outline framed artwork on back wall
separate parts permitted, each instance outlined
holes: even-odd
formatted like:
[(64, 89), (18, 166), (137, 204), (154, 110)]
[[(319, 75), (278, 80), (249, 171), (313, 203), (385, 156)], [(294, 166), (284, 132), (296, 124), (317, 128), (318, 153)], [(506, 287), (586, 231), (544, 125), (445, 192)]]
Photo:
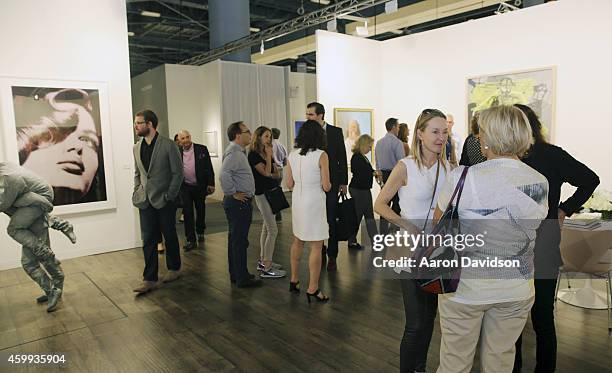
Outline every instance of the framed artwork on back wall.
[(49, 182), (54, 191), (54, 213), (61, 214), (110, 209), (116, 208), (110, 127), (108, 111), (108, 96), (106, 83), (97, 82), (54, 81), (31, 79), (0, 78), (1, 115), (4, 138), (5, 159), (25, 167)]
[(555, 106), (556, 92), (556, 67), (548, 67), (473, 77), (467, 79), (467, 118), (468, 130), (474, 113), (492, 106), (503, 105), (523, 104), (529, 106), (538, 116), (543, 126), (543, 134), (545, 139), (551, 143), (554, 139)]
[[(345, 142), (345, 146), (347, 155), (347, 162), (350, 162), (352, 154), (352, 149), (357, 139), (363, 134), (367, 134), (374, 138), (373, 109), (343, 108), (334, 108), (334, 125), (342, 129)], [(372, 152), (367, 154), (367, 158), (372, 162)]]

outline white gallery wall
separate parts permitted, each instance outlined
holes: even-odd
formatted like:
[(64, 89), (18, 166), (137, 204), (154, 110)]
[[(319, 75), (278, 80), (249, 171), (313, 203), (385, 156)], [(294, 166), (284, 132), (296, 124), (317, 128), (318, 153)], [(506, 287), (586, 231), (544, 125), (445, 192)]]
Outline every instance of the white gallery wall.
[[(217, 189), (211, 197), (221, 200), (223, 196), (219, 182), (219, 177), (223, 151), (229, 143), (226, 132), (230, 123), (242, 120), (253, 130), (260, 125), (279, 128), (285, 137), (288, 132), (289, 111), (288, 86), (288, 71), (282, 67), (231, 62), (217, 60), (201, 66), (172, 65), (168, 64), (132, 78), (133, 96), (133, 104), (146, 102), (159, 103), (159, 107), (167, 109), (168, 133), (171, 138), (181, 129), (187, 129), (191, 134), (194, 142), (206, 145), (210, 151), (217, 150), (217, 156), (212, 155), (212, 162), (215, 173)], [(143, 91), (141, 87), (150, 87), (155, 81), (164, 82), (164, 88), (159, 90), (151, 89)], [(163, 78), (150, 76), (153, 72), (158, 70), (163, 73)]]
[[(15, 78), (46, 79), (64, 81), (89, 81), (106, 83), (108, 88), (108, 109), (111, 133), (103, 133), (104, 141), (112, 142), (112, 156), (114, 163), (105, 165), (107, 173), (114, 173), (116, 201), (116, 209), (94, 212), (87, 212), (65, 216), (74, 224), (78, 240), (77, 245), (71, 245), (65, 237), (56, 231), (51, 232), (52, 248), (60, 259), (135, 247), (141, 245), (137, 213), (131, 203), (131, 193), (133, 186), (133, 163), (132, 150), (133, 138), (126, 13), (125, 0), (59, 0), (53, 1), (21, 0), (3, 3), (0, 13), (0, 46), (2, 50), (0, 61), (0, 77)], [(0, 213), (0, 269), (20, 266), (21, 248), (6, 235), (7, 217)], [(5, 160), (7, 156), (2, 145), (0, 160)], [(1, 102), (2, 111), (12, 102)], [(3, 138), (0, 144), (10, 140)]]
[(294, 125), (296, 121), (304, 121), (305, 119), (306, 105), (317, 100), (316, 80), (317, 76), (315, 74), (307, 73), (289, 72), (289, 111), (290, 115), (289, 126), (290, 127), (287, 133), (287, 144), (291, 145), (296, 135)]
[[(608, 159), (609, 136), (608, 109), (612, 98), (608, 89), (612, 84), (612, 75), (607, 72), (612, 64), (612, 2), (605, 0), (562, 0), (434, 30), (380, 42), (324, 32), (317, 33), (318, 88), (320, 100), (328, 106), (358, 106), (378, 108), (375, 134), (378, 139), (384, 132), (384, 118), (394, 116), (410, 124), (412, 130), (414, 121), (423, 108), (435, 107), (455, 115), (456, 131), (463, 136), (467, 136), (466, 111), (466, 81), (468, 77), (552, 66), (556, 66), (556, 117), (553, 142), (593, 169), (600, 176), (603, 188), (612, 189), (612, 171)], [(566, 196), (570, 189), (563, 189)]]
[(165, 136), (169, 136), (168, 121), (168, 112), (166, 92), (166, 74), (165, 65), (161, 65), (135, 77), (131, 80), (132, 100), (132, 109), (134, 114), (143, 110), (148, 109), (154, 111), (158, 118), (158, 131)]

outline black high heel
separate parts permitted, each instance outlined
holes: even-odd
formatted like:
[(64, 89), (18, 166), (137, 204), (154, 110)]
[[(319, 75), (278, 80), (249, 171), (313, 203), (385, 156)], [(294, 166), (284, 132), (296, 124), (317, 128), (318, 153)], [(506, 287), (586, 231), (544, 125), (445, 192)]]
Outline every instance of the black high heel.
[(293, 293), (300, 293), (299, 281), (295, 282), (290, 282), (289, 291)]
[(309, 305), (311, 302), (311, 297), (315, 298), (317, 302), (325, 302), (329, 301), (330, 298), (328, 296), (321, 294), (320, 288), (315, 291), (315, 293), (312, 293), (306, 292), (307, 298)]

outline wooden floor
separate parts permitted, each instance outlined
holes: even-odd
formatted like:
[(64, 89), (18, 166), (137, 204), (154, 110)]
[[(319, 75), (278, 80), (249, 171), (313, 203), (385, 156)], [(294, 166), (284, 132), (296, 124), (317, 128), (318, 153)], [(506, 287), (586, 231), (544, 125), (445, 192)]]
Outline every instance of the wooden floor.
[[(397, 281), (365, 280), (361, 278), (361, 252), (348, 252), (345, 242), (341, 244), (338, 273), (322, 273), (321, 286), (332, 299), (328, 304), (307, 304), (305, 295), (295, 296), (288, 293), (288, 279), (266, 280), (263, 287), (255, 289), (238, 289), (230, 284), (227, 272), (226, 232), (208, 234), (204, 247), (183, 255), (183, 278), (142, 297), (135, 297), (131, 290), (140, 281), (143, 264), (141, 248), (63, 261), (66, 274), (65, 295), (60, 309), (51, 315), (33, 301), (40, 291), (21, 269), (0, 272), (0, 354), (63, 352), (68, 360), (62, 371), (79, 372), (197, 372), (201, 371), (296, 372), (397, 372), (399, 368), (399, 347), (404, 321), (401, 295)], [(557, 325), (559, 345), (558, 372), (611, 372), (612, 337), (607, 334), (606, 311), (585, 310), (559, 303), (557, 311)], [(281, 222), (275, 260), (288, 267), (291, 237), (290, 214), (285, 213), (285, 221)], [(524, 336), (524, 372), (533, 371), (535, 351), (533, 330), (528, 326)], [(252, 273), (259, 253), (260, 222), (254, 222), (250, 236), (249, 263)], [(429, 354), (428, 371), (435, 371), (438, 361), (440, 333), (437, 323)], [(219, 206), (210, 206), (208, 220), (219, 226), (223, 219)], [(0, 362), (2, 372), (49, 371), (49, 367), (16, 369)], [(307, 282), (306, 262), (303, 258), (302, 281)], [(160, 255), (160, 268), (165, 268), (164, 257)], [(479, 372), (477, 361), (473, 370)]]

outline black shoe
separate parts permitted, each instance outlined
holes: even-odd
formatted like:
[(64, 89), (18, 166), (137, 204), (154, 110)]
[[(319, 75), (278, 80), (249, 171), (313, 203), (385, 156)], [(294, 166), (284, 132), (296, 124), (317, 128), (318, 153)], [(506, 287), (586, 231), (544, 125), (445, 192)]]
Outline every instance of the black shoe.
[(191, 251), (191, 250), (195, 249), (197, 245), (193, 242), (187, 241), (183, 248), (185, 252)]
[(59, 289), (55, 288), (51, 290), (48, 302), (47, 311), (49, 313), (54, 311), (57, 309), (58, 303), (61, 297), (62, 293), (63, 292)]
[(290, 292), (299, 294), (300, 292), (300, 285), (299, 281), (295, 282), (290, 282), (289, 290)]
[(263, 284), (261, 279), (255, 279), (250, 278), (244, 282), (238, 283), (237, 282), (237, 287), (239, 288), (256, 287), (260, 286)]
[(348, 246), (349, 249), (357, 250), (361, 250), (362, 248), (362, 247), (359, 243), (355, 242), (356, 243), (349, 243)]
[(46, 294), (42, 295), (35, 299), (38, 304), (44, 303), (48, 301), (48, 296), (49, 295)]
[(329, 257), (327, 265), (327, 271), (329, 272), (333, 272), (337, 270), (337, 267), (336, 258), (332, 257)]
[(313, 293), (306, 292), (308, 304), (309, 303), (310, 305), (311, 301), (311, 297), (315, 299), (318, 302), (325, 302), (329, 301), (330, 298), (327, 296), (322, 294), (320, 290), (321, 289), (318, 289)]
[(197, 238), (198, 243), (203, 243), (205, 240), (204, 234), (199, 234), (198, 233)]
[[(256, 276), (252, 274), (249, 274), (249, 279), (255, 279)], [(230, 278), (230, 282), (233, 284), (237, 283), (236, 282), (236, 280), (232, 278), (231, 280)]]

